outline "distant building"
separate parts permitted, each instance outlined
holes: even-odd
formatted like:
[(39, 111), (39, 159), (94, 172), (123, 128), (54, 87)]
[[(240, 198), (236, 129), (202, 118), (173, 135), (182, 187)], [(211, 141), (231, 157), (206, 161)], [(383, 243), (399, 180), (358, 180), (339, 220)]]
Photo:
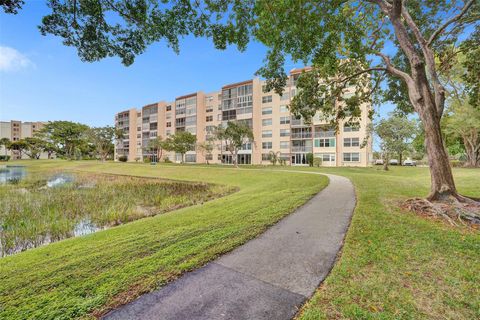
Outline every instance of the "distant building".
[[(157, 158), (146, 149), (148, 142), (158, 136), (166, 137), (180, 131), (187, 131), (197, 136), (197, 141), (202, 142), (212, 135), (216, 125), (226, 125), (228, 121), (243, 121), (251, 127), (254, 134), (254, 142), (246, 144), (238, 153), (238, 164), (269, 164), (270, 152), (278, 153), (281, 159), (292, 165), (307, 165), (307, 153), (312, 153), (316, 158), (320, 158), (323, 166), (368, 166), (372, 161), (372, 147), (371, 140), (367, 135), (370, 120), (368, 114), (371, 109), (370, 103), (361, 105), (362, 117), (360, 126), (352, 127), (341, 121), (337, 133), (318, 112), (309, 125), (301, 119), (297, 119), (289, 112), (288, 105), (296, 93), (296, 80), (304, 69), (295, 69), (290, 72), (290, 76), (283, 94), (279, 95), (274, 92), (264, 92), (265, 82), (257, 78), (250, 80), (223, 86), (221, 91), (209, 93), (198, 92), (178, 97), (172, 102), (163, 101), (145, 106), (140, 110), (134, 108), (120, 112), (115, 115), (115, 127), (124, 131), (124, 137), (115, 142), (115, 160), (120, 156), (127, 156), (128, 161), (140, 160), (146, 157)], [(232, 163), (232, 155), (227, 151), (221, 141), (217, 141), (209, 163)], [(205, 163), (205, 155), (193, 150), (186, 154), (184, 161), (194, 163)], [(174, 162), (181, 161), (181, 155), (163, 152), (163, 158), (167, 157)], [(361, 147), (365, 137), (368, 143)]]
[[(36, 131), (40, 130), (46, 123), (44, 122), (23, 122), (15, 120), (9, 121), (0, 121), (0, 138), (8, 138), (10, 141), (14, 142), (27, 137), (32, 137)], [(29, 158), (24, 154), (20, 155), (19, 151), (15, 150), (5, 150), (5, 146), (0, 146), (0, 155), (10, 155), (12, 160), (23, 159)], [(40, 158), (47, 158), (47, 154), (42, 154)]]

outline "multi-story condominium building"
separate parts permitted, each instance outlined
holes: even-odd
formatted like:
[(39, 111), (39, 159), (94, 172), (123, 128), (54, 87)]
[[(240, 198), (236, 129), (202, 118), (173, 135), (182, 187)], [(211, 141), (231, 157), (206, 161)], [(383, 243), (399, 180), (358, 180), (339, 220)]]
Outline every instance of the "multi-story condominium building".
[[(243, 121), (251, 127), (254, 134), (254, 141), (243, 146), (239, 152), (237, 160), (239, 164), (269, 164), (271, 151), (291, 165), (307, 165), (307, 154), (312, 153), (316, 158), (320, 158), (323, 166), (366, 166), (370, 163), (372, 155), (372, 144), (366, 132), (370, 122), (368, 115), (371, 107), (368, 103), (361, 106), (362, 118), (360, 126), (349, 126), (344, 120), (340, 123), (337, 132), (318, 112), (309, 124), (294, 117), (287, 108), (296, 91), (296, 79), (306, 69), (295, 69), (290, 72), (289, 81), (282, 96), (272, 92), (264, 92), (265, 82), (257, 78), (250, 80), (223, 86), (220, 91), (206, 94), (201, 91), (176, 98), (174, 102), (161, 102), (145, 106), (140, 110), (132, 109), (118, 113), (115, 117), (115, 126), (124, 130), (125, 136), (116, 143), (115, 154), (116, 160), (121, 155), (127, 156), (129, 161), (133, 161), (148, 157), (156, 158), (147, 147), (150, 140), (159, 136), (166, 137), (180, 131), (187, 131), (196, 135), (198, 142), (202, 142), (213, 135), (215, 127), (219, 125), (225, 126), (230, 121)], [(204, 163), (207, 159), (212, 163), (232, 163), (232, 155), (226, 150), (222, 141), (216, 141), (216, 145), (209, 159), (197, 150), (189, 151), (184, 158), (187, 163)], [(162, 158), (168, 158), (175, 162), (181, 162), (181, 156), (164, 152)], [(361, 146), (366, 138), (367, 143)]]
[[(11, 141), (14, 142), (27, 137), (32, 137), (36, 131), (40, 130), (44, 126), (45, 122), (24, 122), (13, 120), (9, 121), (0, 121), (0, 138), (7, 138)], [(17, 159), (28, 158), (26, 155), (22, 154), (17, 150), (5, 150), (5, 146), (0, 146), (0, 155), (10, 155), (12, 159)], [(41, 154), (41, 158), (47, 158), (46, 154)]]

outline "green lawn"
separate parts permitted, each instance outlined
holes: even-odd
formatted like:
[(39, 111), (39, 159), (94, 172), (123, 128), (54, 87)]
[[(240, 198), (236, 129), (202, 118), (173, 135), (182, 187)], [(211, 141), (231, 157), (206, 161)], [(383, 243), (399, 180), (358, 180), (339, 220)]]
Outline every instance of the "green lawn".
[(64, 319), (92, 317), (103, 313), (114, 306), (128, 302), (140, 294), (159, 287), (176, 278), (186, 271), (200, 267), (217, 256), (232, 249), (257, 235), (302, 204), (328, 184), (328, 180), (323, 176), (276, 172), (213, 167), (167, 165), (155, 166), (139, 164), (52, 161), (21, 161), (33, 173), (40, 173), (46, 170), (76, 170), (206, 182), (238, 187), (238, 192), (203, 204), (140, 220), (82, 237), (69, 239), (0, 259), (0, 319)]
[[(396, 205), (399, 200), (411, 197), (426, 196), (429, 190), (429, 175), (428, 168), (393, 167), (388, 173), (375, 168), (353, 169), (342, 168), (320, 169), (303, 168), (295, 170), (315, 170), (347, 176), (355, 184), (358, 202), (355, 212), (340, 258), (328, 277), (297, 317), (302, 320), (325, 319), (480, 319), (480, 232), (461, 227), (452, 227), (445, 223), (398, 210)], [(480, 197), (480, 169), (453, 169), (458, 189), (462, 194)]]
[[(452, 227), (441, 221), (425, 218), (398, 210), (397, 202), (406, 198), (427, 195), (429, 190), (429, 168), (410, 168), (394, 167), (388, 173), (375, 168), (338, 168), (272, 167), (256, 170), (238, 170), (221, 167), (181, 166), (172, 165), (152, 166), (140, 164), (101, 164), (90, 162), (60, 162), (62, 166), (91, 171), (162, 177), (175, 179), (203, 181), (240, 187), (239, 192), (200, 206), (187, 208), (163, 215), (146, 219), (81, 238), (71, 239), (0, 260), (0, 319), (65, 319), (95, 314), (131, 299), (141, 293), (162, 285), (186, 271), (197, 267), (253, 237), (302, 203), (327, 183), (321, 176), (278, 172), (272, 170), (311, 170), (347, 176), (356, 184), (357, 207), (340, 257), (332, 272), (298, 316), (301, 320), (323, 319), (480, 319), (480, 235), (477, 231), (462, 227)], [(480, 169), (454, 169), (457, 187), (465, 195), (480, 196)], [(58, 166), (58, 162), (37, 162), (32, 171)]]

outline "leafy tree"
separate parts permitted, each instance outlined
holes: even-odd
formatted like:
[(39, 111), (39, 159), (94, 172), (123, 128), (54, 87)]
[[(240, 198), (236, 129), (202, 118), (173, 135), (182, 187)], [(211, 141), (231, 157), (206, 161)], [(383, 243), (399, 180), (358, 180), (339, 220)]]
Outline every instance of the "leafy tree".
[(173, 151), (181, 154), (182, 160), (181, 162), (184, 163), (184, 160), (186, 152), (190, 151), (195, 149), (196, 140), (196, 136), (186, 131), (180, 131), (169, 137), (165, 141), (163, 145), (163, 149), (167, 151)]
[(269, 156), (270, 162), (271, 162), (274, 167), (280, 159), (280, 152), (269, 151), (271, 152), (269, 152)]
[(475, 108), (467, 102), (454, 101), (450, 109), (451, 113), (446, 118), (446, 128), (445, 132), (449, 135), (461, 138), (462, 140), (466, 156), (466, 165), (474, 167), (480, 166), (480, 108)]
[(83, 149), (86, 150), (86, 145), (88, 126), (78, 123), (66, 121), (54, 121), (46, 124), (40, 131), (40, 135), (42, 136), (53, 145), (59, 154), (69, 159), (74, 159), (76, 154)]
[(17, 14), (19, 9), (21, 9), (24, 4), (24, 0), (0, 0), (0, 5), (3, 9), (5, 13)]
[(415, 136), (416, 124), (415, 120), (410, 120), (405, 116), (395, 113), (391, 113), (387, 119), (381, 119), (375, 129), (378, 135), (383, 142), (385, 139), (386, 148), (389, 152), (395, 154), (399, 159), (400, 165), (402, 162), (404, 153), (412, 149), (412, 140)]
[(9, 147), (9, 146), (11, 143), (10, 139), (5, 137), (6, 138), (1, 138), (0, 141), (0, 146), (4, 146), (5, 156), (7, 155), (7, 151)]
[[(464, 32), (467, 27), (478, 26), (480, 5), (476, 0), (433, 1), (429, 0), (414, 1), (398, 0), (288, 1), (253, 0), (197, 1), (94, 0), (84, 1), (48, 0), (52, 12), (43, 18), (40, 30), (44, 35), (52, 34), (63, 38), (63, 43), (77, 48), (80, 58), (85, 61), (94, 61), (117, 55), (127, 66), (152, 43), (164, 40), (175, 52), (179, 52), (179, 38), (191, 34), (212, 39), (216, 48), (223, 49), (234, 43), (242, 51), (252, 38), (269, 46), (265, 66), (257, 72), (268, 80), (267, 90), (273, 89), (282, 94), (286, 83), (285, 60), (287, 56), (313, 66), (311, 72), (304, 73), (297, 80), (298, 93), (289, 107), (294, 114), (301, 115), (308, 121), (318, 110), (327, 115), (335, 115), (337, 120), (348, 117), (355, 122), (360, 114), (360, 105), (371, 100), (387, 99), (395, 102), (403, 110), (416, 112), (422, 121), (431, 174), (431, 189), (428, 200), (441, 201), (452, 197), (460, 201), (469, 201), (457, 192), (442, 138), (440, 123), (445, 107), (445, 88), (440, 79), (435, 57), (449, 46), (464, 46), (478, 49), (480, 38), (480, 27), (469, 34)], [(478, 65), (471, 60), (469, 77), (474, 83)], [(345, 90), (355, 88), (353, 96), (344, 97)], [(474, 60), (478, 51), (469, 50)], [(472, 93), (478, 92), (473, 85)], [(386, 86), (379, 85), (386, 80)]]
[(236, 167), (238, 167), (238, 151), (247, 143), (254, 141), (254, 137), (252, 129), (246, 123), (241, 121), (235, 122), (229, 121), (225, 128), (221, 126), (217, 127), (215, 135), (216, 135), (217, 139), (223, 141), (225, 144), (226, 150), (230, 152), (232, 156), (234, 165)]
[(211, 158), (215, 145), (214, 143), (215, 141), (213, 137), (209, 137), (203, 142), (197, 144), (197, 150), (203, 154), (206, 159), (206, 163), (209, 164), (209, 160), (207, 159)]
[(13, 141), (8, 145), (8, 149), (10, 150), (17, 151), (21, 159), (22, 156), (22, 153), (24, 153), (24, 150), (27, 149), (27, 145), (25, 141), (26, 140), (21, 139), (17, 141)]
[(155, 139), (151, 139), (148, 143), (147, 148), (147, 150), (156, 154), (157, 156), (157, 161), (159, 162), (162, 156), (165, 143), (165, 142), (161, 136), (157, 136)]
[(45, 142), (37, 137), (27, 137), (21, 140), (24, 144), (23, 152), (31, 159), (39, 159), (42, 152), (44, 148)]
[(93, 144), (94, 147), (97, 154), (100, 158), (102, 162), (107, 160), (108, 157), (113, 157), (114, 149), (114, 141), (118, 138), (121, 133), (118, 130), (111, 126), (107, 126), (103, 127), (97, 127), (91, 128), (87, 131), (88, 139), (89, 143)]

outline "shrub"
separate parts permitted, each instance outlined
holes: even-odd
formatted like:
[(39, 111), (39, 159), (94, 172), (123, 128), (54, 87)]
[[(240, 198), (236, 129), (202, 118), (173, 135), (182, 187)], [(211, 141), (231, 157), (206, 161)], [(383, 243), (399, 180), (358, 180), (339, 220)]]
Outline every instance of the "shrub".
[(164, 162), (167, 163), (172, 163), (172, 161), (168, 158), (170, 157), (165, 157)]
[(312, 153), (307, 153), (306, 157), (307, 161), (307, 163), (310, 164), (308, 165), (312, 167), (314, 162), (314, 157)]
[(0, 161), (8, 161), (10, 160), (10, 156), (8, 155), (0, 155)]
[(128, 158), (127, 156), (123, 155), (121, 156), (119, 156), (118, 159), (120, 162), (127, 162)]
[(151, 162), (151, 158), (147, 156), (145, 157), (144, 158), (144, 163), (150, 163)]
[(450, 163), (451, 167), (461, 167), (465, 166), (465, 161), (455, 160), (451, 160)]
[(320, 158), (314, 158), (313, 161), (313, 166), (318, 167), (320, 167), (322, 163), (322, 159)]

